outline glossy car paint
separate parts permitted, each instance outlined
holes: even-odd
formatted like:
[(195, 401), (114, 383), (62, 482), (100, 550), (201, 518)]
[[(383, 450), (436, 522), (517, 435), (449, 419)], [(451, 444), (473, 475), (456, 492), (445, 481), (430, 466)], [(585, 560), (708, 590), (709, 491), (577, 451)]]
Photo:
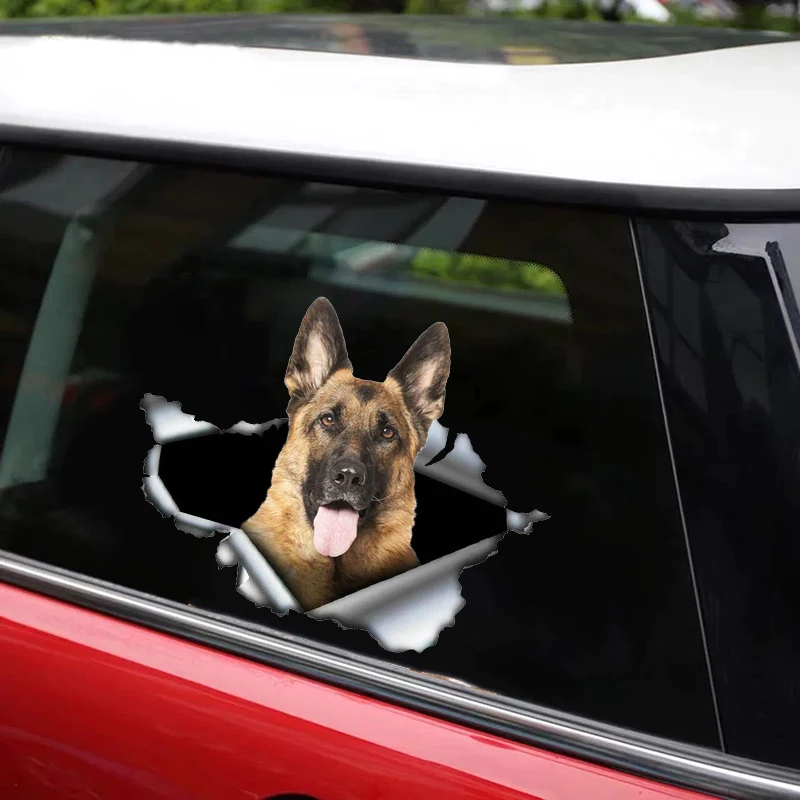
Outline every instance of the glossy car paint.
[(190, 800), (232, 798), (269, 798), (290, 792), (324, 800), (427, 797), (439, 800), (534, 797), (549, 800), (701, 800), (703, 795), (660, 785), (474, 731), (221, 653), (0, 583), (0, 797), (39, 800), (52, 797), (100, 800)]
[[(796, 190), (800, 182), (800, 161), (785, 157), (795, 149), (800, 127), (795, 111), (800, 67), (800, 42), (794, 41), (658, 58), (596, 64), (513, 66), (502, 64), (462, 64), (348, 54), (66, 37), (0, 37), (0, 73), (7, 77), (0, 89), (0, 140), (16, 134), (31, 142), (67, 131), (85, 141), (114, 137), (128, 141), (194, 145), (250, 155), (355, 160), (372, 165), (492, 174), (530, 180), (553, 179), (686, 190), (781, 192)], [(745, 98), (760, 96), (768, 85), (770, 114), (748, 113)], [(44, 66), (56, 62), (62, 66), (55, 72)], [(337, 125), (319, 124), (335, 118)]]

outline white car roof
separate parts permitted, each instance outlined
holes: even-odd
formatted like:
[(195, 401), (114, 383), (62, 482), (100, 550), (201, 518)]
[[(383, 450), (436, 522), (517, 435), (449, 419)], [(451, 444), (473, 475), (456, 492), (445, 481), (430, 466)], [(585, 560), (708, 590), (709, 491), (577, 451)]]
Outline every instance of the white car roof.
[(50, 36), (0, 38), (0, 141), (36, 141), (57, 134), (74, 143), (82, 138), (206, 147), (214, 150), (377, 166), (398, 175), (426, 168), (484, 176), (486, 184), (506, 180), (575, 181), (602, 187), (633, 186), (682, 191), (778, 193), (800, 189), (800, 42), (793, 41), (638, 60), (599, 63), (522, 66), (453, 63), (336, 53)]

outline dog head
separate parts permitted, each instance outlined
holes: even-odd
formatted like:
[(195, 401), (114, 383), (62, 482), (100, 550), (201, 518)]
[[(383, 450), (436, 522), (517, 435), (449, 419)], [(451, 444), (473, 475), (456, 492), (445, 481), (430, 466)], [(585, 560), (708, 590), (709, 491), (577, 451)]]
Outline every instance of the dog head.
[(314, 531), (314, 546), (321, 555), (336, 557), (346, 552), (366, 525), (373, 529), (404, 502), (408, 510), (408, 533), (413, 519), (414, 460), (426, 441), (430, 426), (443, 412), (446, 384), (450, 368), (450, 343), (446, 325), (437, 322), (423, 333), (382, 383), (355, 379), (338, 317), (328, 299), (318, 298), (308, 310), (299, 329), (284, 381), (290, 395), (288, 411), (290, 423), (285, 451), (287, 468), (301, 485), (304, 511)]

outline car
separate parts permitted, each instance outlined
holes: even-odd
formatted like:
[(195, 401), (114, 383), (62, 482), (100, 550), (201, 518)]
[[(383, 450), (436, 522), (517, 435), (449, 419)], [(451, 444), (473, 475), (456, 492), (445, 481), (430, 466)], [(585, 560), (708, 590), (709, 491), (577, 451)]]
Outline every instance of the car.
[[(790, 36), (699, 29), (419, 17), (235, 16), (6, 22), (0, 29), (0, 243), (2, 376), (0, 398), (0, 793), (5, 798), (338, 800), (405, 797), (596, 799), (800, 798), (800, 604), (797, 597), (800, 421), (800, 171), (796, 157), (800, 42)], [(358, 377), (379, 382), (423, 329), (445, 322), (452, 351), (444, 410), (416, 460), (416, 515), (412, 543), (422, 566), (305, 613), (240, 525), (262, 502), (287, 431), (286, 368), (303, 315), (318, 296), (333, 303)]]

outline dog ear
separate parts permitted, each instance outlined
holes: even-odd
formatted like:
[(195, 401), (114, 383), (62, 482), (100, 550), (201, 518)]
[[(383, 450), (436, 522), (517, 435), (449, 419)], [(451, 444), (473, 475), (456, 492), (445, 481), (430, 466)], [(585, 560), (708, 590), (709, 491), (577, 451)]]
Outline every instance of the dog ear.
[(423, 445), (426, 441), (430, 425), (441, 416), (444, 406), (446, 383), (449, 377), (451, 352), (448, 328), (440, 322), (431, 326), (419, 337), (396, 367), (389, 373), (388, 378), (396, 381), (400, 386), (406, 403), (412, 414)]
[(330, 302), (325, 297), (319, 297), (310, 307), (303, 318), (288, 365), (284, 381), (292, 400), (302, 402), (310, 399), (335, 371), (342, 369), (352, 370), (352, 365), (348, 357), (344, 336), (336, 313)]

